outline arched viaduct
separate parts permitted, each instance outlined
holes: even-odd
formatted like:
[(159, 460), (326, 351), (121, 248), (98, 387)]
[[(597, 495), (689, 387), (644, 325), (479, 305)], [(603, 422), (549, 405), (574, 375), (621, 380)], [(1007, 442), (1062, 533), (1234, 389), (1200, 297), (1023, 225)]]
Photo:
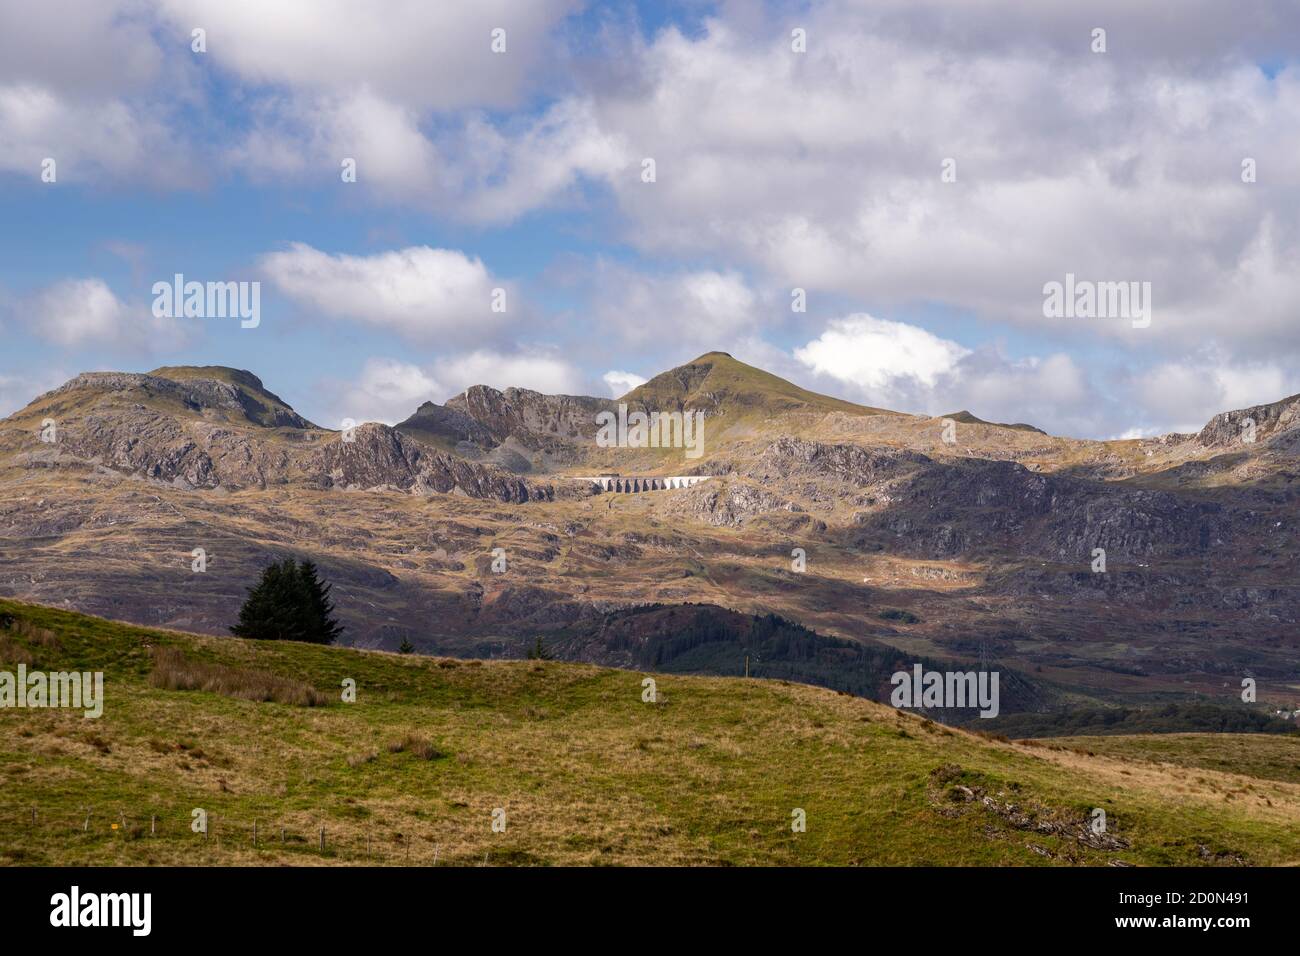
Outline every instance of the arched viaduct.
[(710, 476), (597, 476), (575, 478), (571, 480), (588, 481), (599, 486), (602, 492), (632, 493), (671, 489), (686, 488), (707, 480)]

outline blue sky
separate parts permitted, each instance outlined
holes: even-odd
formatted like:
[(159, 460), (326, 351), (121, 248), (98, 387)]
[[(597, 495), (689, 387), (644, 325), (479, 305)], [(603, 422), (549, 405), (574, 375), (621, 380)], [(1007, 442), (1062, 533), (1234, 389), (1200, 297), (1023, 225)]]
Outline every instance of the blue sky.
[[(826, 393), (921, 414), (968, 408), (987, 419), (1030, 421), (1057, 433), (1100, 438), (1196, 428), (1215, 412), (1299, 393), (1300, 107), (1300, 16), (1291, 3), (1255, 2), (1248, 11), (1192, 0), (1175, 15), (1104, 0), (1085, 12), (1009, 2), (641, 3), (485, 0), (476, 4), (285, 2), (273, 23), (253, 3), (206, 0), (54, 1), (34, 10), (0, 6), (0, 413), (10, 412), (79, 371), (212, 363), (248, 368), (312, 420), (401, 419), (424, 400), (442, 401), (474, 382), (606, 395), (714, 348)], [(242, 330), (236, 320), (154, 317), (151, 287), (179, 272), (191, 280), (260, 282), (261, 324)], [(1138, 329), (1128, 316), (1045, 317), (1043, 287), (1069, 273), (1094, 282), (1151, 284), (1151, 324)], [(341, 181), (342, 159), (357, 160), (357, 182)], [(506, 312), (491, 312), (491, 290), (506, 290)], [(791, 311), (794, 288), (806, 291), (807, 311)], [(42, 182), (42, 161), (56, 160), (56, 181)], [(191, 49), (193, 28), (205, 29), (206, 51)], [(505, 52), (491, 51), (492, 30), (505, 30)]]

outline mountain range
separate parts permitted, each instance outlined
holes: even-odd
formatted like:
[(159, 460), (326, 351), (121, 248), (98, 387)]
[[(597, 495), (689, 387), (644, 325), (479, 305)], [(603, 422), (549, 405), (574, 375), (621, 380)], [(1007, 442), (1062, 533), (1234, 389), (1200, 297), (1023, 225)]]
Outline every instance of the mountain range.
[[(753, 673), (821, 683), (878, 698), (890, 668), (919, 660), (993, 663), (1013, 676), (1013, 711), (1195, 699), (1239, 704), (1243, 677), (1257, 680), (1260, 703), (1296, 707), (1300, 637), (1296, 513), (1300, 396), (1217, 415), (1197, 433), (1101, 442), (1048, 435), (1032, 425), (987, 423), (966, 410), (932, 417), (863, 406), (808, 390), (713, 351), (612, 399), (474, 386), (441, 405), (428, 400), (397, 426), (366, 422), (342, 433), (308, 422), (250, 372), (214, 366), (81, 374), (0, 422), (0, 594), (146, 625), (224, 634), (260, 567), (285, 554), (312, 557), (332, 585), (347, 644), (392, 649), (408, 639), (420, 652), (517, 657), (540, 636), (561, 657), (597, 663), (711, 673)], [(607, 447), (597, 440), (599, 415), (622, 406), (645, 413), (704, 412), (703, 455), (688, 459), (681, 448)], [(707, 477), (689, 488), (630, 494), (604, 493), (586, 477), (622, 475)]]

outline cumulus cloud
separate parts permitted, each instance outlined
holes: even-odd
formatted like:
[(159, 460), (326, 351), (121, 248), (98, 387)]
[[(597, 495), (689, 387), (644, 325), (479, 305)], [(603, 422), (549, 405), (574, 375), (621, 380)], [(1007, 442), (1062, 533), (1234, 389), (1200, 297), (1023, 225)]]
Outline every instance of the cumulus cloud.
[(602, 380), (609, 389), (611, 397), (618, 398), (645, 383), (648, 379), (635, 373), (617, 370), (609, 370), (602, 375)]
[[(272, 19), (252, 0), (54, 0), (28, 9), (0, 8), (0, 170), (37, 178), (41, 158), (56, 158), (61, 183), (104, 179), (169, 186), (197, 182), (197, 152), (266, 183), (335, 180), (344, 156), (357, 159), (358, 183), (340, 196), (426, 210), (440, 218), (501, 227), (565, 202), (585, 211), (584, 229), (625, 243), (617, 261), (597, 257), (585, 290), (591, 324), (636, 347), (638, 365), (718, 347), (901, 407), (1028, 419), (1093, 435), (1186, 424), (1205, 402), (1240, 403), (1266, 389), (1295, 390), (1300, 262), (1300, 124), (1299, 8), (1289, 0), (1256, 0), (1248, 17), (1216, 0), (1188, 0), (1171, 8), (1106, 0), (1084, 7), (999, 0), (977, 5), (931, 0), (816, 0), (791, 17), (763, 4), (719, 3), (688, 32), (670, 25), (648, 36), (616, 17), (600, 17), (601, 44), (563, 26), (578, 0), (441, 4), (395, 0), (380, 15), (348, 0), (285, 0)], [(566, 360), (503, 341), (508, 319), (488, 310), (491, 288), (513, 290), (468, 253), (420, 246), (367, 256), (333, 255), (299, 243), (262, 261), (275, 286), (304, 309), (423, 341), (447, 340), (459, 355), (420, 373), (449, 390), (497, 373), (473, 357), (501, 358), (550, 389), (582, 381)], [(1044, 319), (1041, 287), (1068, 273), (1093, 281), (1150, 281), (1154, 299), (1150, 329), (1119, 321)], [(1036, 340), (1035, 356), (1014, 358), (873, 316), (923, 314), (918, 306)], [(80, 288), (87, 314), (51, 322), (46, 336), (90, 341), (121, 319), (100, 289)], [(792, 317), (785, 294), (795, 285), (848, 318), (827, 325), (825, 312)], [(763, 339), (778, 323), (798, 350), (776, 349)], [(189, 29), (208, 30), (208, 54), (189, 54)], [(789, 27), (808, 29), (807, 53), (790, 51)], [(509, 53), (490, 52), (489, 32), (504, 27)], [(1088, 48), (1098, 23), (1109, 31), (1105, 55)], [(657, 181), (641, 181), (641, 158), (656, 159)], [(1257, 162), (1257, 182), (1241, 181), (1243, 159)], [(957, 181), (940, 178), (951, 158)]]
[(34, 5), (0, 4), (0, 82), (40, 82), (60, 95), (74, 97), (86, 94), (113, 97), (140, 92), (159, 76), (164, 56), (151, 35), (148, 8), (139, 0), (120, 2), (93, 0), (48, 0)]
[(582, 376), (575, 368), (557, 355), (544, 351), (493, 352), (487, 349), (441, 356), (426, 365), (391, 357), (369, 357), (355, 377), (347, 380), (331, 380), (321, 383), (322, 390), (333, 396), (327, 403), (331, 426), (336, 427), (345, 417), (357, 422), (372, 421), (393, 425), (408, 418), (424, 401), (442, 403), (472, 385), (488, 385), (495, 388), (522, 387), (553, 394), (579, 392)]
[[(1095, 55), (1089, 48), (1093, 11), (1042, 11), (991, 18), (986, 10), (930, 2), (863, 5), (830, 1), (813, 5), (800, 23), (808, 27), (808, 53), (791, 54), (788, 35), (768, 17), (747, 19), (728, 7), (689, 36), (671, 26), (629, 50), (618, 72), (602, 71), (568, 101), (585, 116), (583, 139), (616, 145), (604, 170), (568, 162), (570, 175), (593, 176), (610, 189), (624, 218), (624, 238), (645, 254), (735, 263), (773, 283), (871, 301), (878, 308), (937, 303), (993, 321), (1043, 329), (1042, 285), (1072, 272), (1084, 280), (1152, 282), (1156, 312), (1151, 330), (1121, 323), (1056, 321), (1049, 334), (1116, 341), (1129, 348), (1173, 353), (1212, 338), (1229, 340), (1235, 353), (1295, 346), (1291, 328), (1300, 278), (1288, 265), (1300, 256), (1300, 227), (1275, 211), (1300, 206), (1300, 169), (1289, 159), (1300, 152), (1300, 68), (1262, 69), (1263, 50), (1295, 54), (1275, 33), (1300, 19), (1294, 8), (1269, 2), (1260, 21), (1229, 17), (1208, 2), (1194, 4), (1207, 20), (1170, 29), (1170, 15), (1108, 3), (1109, 52)], [(545, 145), (573, 134), (540, 120), (501, 126), (499, 148), (565, 156)], [(656, 158), (657, 182), (645, 184), (628, 156)], [(1258, 161), (1258, 182), (1241, 181), (1243, 157)], [(512, 199), (499, 207), (522, 215), (539, 200)], [(956, 182), (940, 178), (947, 159), (955, 163)], [(471, 207), (496, 187), (466, 193)], [(550, 170), (551, 180), (569, 182), (563, 170)]]
[(53, 183), (78, 184), (102, 179), (114, 181), (146, 178), (156, 186), (179, 186), (195, 181), (188, 150), (155, 114), (118, 99), (77, 101), (69, 99), (49, 87), (30, 83), (0, 84), (0, 169), (39, 181), (46, 172), (46, 160), (53, 160)]
[(603, 259), (584, 272), (585, 294), (601, 332), (615, 332), (627, 342), (640, 345), (668, 341), (683, 347), (709, 349), (743, 335), (762, 324), (762, 297), (738, 271), (694, 270), (648, 273)]
[(192, 185), (201, 180), (190, 145), (175, 129), (177, 104), (189, 94), (184, 70), (170, 67), (152, 35), (150, 11), (141, 2), (98, 3), (87, 0), (53, 0), (38, 5), (0, 4), (0, 170), (39, 180), (43, 159), (54, 159), (58, 183), (75, 184), (99, 181), (148, 183), (152, 186), (173, 187)]
[(417, 116), (408, 108), (380, 98), (364, 88), (338, 97), (268, 97), (252, 105), (252, 122), (242, 138), (225, 154), (230, 164), (263, 182), (278, 182), (289, 176), (309, 176), (312, 180), (340, 182), (345, 159), (353, 161), (356, 183), (380, 196), (395, 199), (441, 196), (438, 173), (443, 167), (434, 145), (419, 131)]
[[(388, 102), (441, 110), (470, 107), (507, 107), (528, 92), (538, 66), (553, 58), (557, 48), (547, 39), (551, 29), (578, 6), (577, 0), (477, 0), (473, 3), (430, 3), (425, 0), (388, 0), (380, 8), (348, 0), (277, 0), (273, 17), (259, 0), (162, 0), (161, 9), (175, 40), (188, 46), (191, 28), (201, 24), (208, 32), (208, 57), (247, 83), (344, 95), (365, 85)], [(491, 48), (492, 30), (505, 30), (506, 52), (494, 53)]]
[(1150, 431), (1159, 423), (1160, 429), (1187, 432), (1197, 431), (1215, 415), (1223, 411), (1270, 403), (1300, 392), (1300, 375), (1294, 369), (1269, 361), (1235, 362), (1216, 352), (1204, 352), (1186, 360), (1163, 362), (1135, 374), (1123, 384), (1140, 427)]
[(970, 349), (911, 324), (856, 314), (830, 321), (820, 335), (791, 353), (804, 374), (795, 373), (805, 384), (870, 405), (913, 413), (942, 414), (965, 410), (989, 421), (1027, 422), (1057, 434), (1092, 434), (1112, 426), (1122, 411), (1114, 403), (1101, 397), (1086, 373), (1072, 358), (1063, 353), (1012, 359), (996, 348)]
[(939, 377), (950, 372), (969, 350), (953, 342), (939, 338), (919, 327), (862, 314), (855, 314), (843, 319), (834, 320), (818, 338), (795, 350), (795, 357), (815, 373), (828, 375), (843, 382), (854, 383), (867, 390), (885, 391), (898, 379), (912, 379), (925, 387), (933, 387)]
[(93, 277), (60, 280), (29, 295), (20, 307), (24, 327), (36, 336), (62, 347), (92, 345), (136, 352), (156, 352), (182, 343), (189, 337), (178, 319), (154, 316), (148, 304), (134, 305), (121, 300), (102, 279)]
[(339, 421), (330, 424), (337, 426), (345, 417), (357, 422), (373, 421), (394, 425), (410, 416), (423, 401), (439, 401), (443, 389), (427, 372), (415, 364), (388, 357), (373, 357), (366, 360), (357, 378), (350, 382), (334, 384), (330, 390), (338, 394), (338, 399), (331, 406)]
[(472, 385), (481, 384), (500, 389), (514, 386), (551, 394), (572, 394), (581, 392), (582, 376), (572, 364), (548, 351), (504, 353), (487, 350), (475, 350), (469, 353), (443, 358), (434, 363), (435, 376), (454, 394), (459, 394)]
[[(262, 256), (259, 266), (276, 288), (302, 307), (329, 317), (387, 328), (414, 339), (478, 340), (486, 333), (505, 324), (512, 308), (510, 284), (494, 278), (479, 258), (471, 258), (458, 251), (419, 246), (365, 256), (325, 253), (303, 243), (294, 243), (286, 250)], [(495, 289), (505, 290), (505, 312), (493, 312)]]

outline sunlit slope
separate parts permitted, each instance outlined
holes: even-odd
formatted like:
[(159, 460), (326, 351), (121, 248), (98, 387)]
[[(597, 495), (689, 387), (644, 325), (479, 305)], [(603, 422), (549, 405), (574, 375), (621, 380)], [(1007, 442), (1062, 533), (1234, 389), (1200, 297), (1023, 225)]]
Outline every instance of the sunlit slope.
[[(1199, 864), (1300, 862), (1300, 785), (1012, 744), (952, 731), (873, 703), (821, 689), (756, 680), (657, 676), (657, 701), (644, 702), (643, 674), (570, 663), (433, 659), (317, 646), (260, 643), (143, 629), (47, 608), (0, 601), (0, 670), (104, 670), (105, 712), (98, 721), (64, 710), (0, 710), (0, 861), (11, 864), (286, 863), (371, 862), (451, 865), (612, 864)], [(291, 701), (307, 684), (321, 692), (324, 706), (241, 699), (213, 691), (165, 689), (149, 679), (165, 651), (229, 688), (271, 687), (269, 695)], [(1107, 810), (1108, 833), (1092, 835), (1086, 823), (1097, 806)], [(190, 830), (195, 808), (209, 814), (207, 838)], [(344, 680), (356, 680), (357, 702), (340, 701)], [(791, 830), (800, 809), (806, 816), (806, 833)]]

